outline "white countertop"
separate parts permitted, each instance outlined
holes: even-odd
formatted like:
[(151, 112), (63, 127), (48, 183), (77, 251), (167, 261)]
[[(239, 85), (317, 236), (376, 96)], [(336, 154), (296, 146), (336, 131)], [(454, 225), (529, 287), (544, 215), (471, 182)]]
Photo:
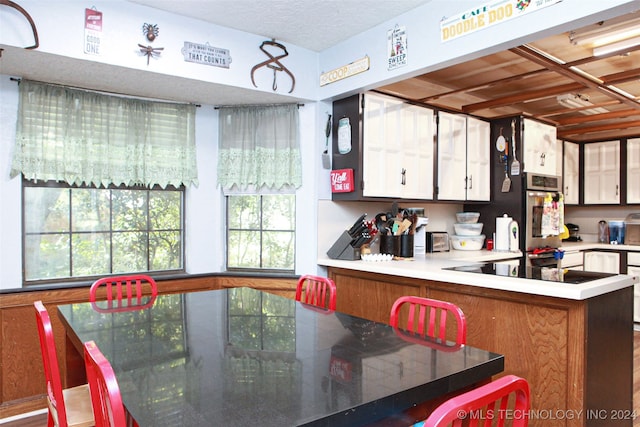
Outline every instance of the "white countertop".
[[(499, 252), (483, 250), (477, 251), (452, 251), (422, 255), (410, 259), (383, 261), (349, 261), (332, 259), (325, 257), (318, 259), (318, 265), (396, 276), (475, 286), (486, 288), (576, 300), (582, 300), (631, 286), (638, 281), (638, 277), (626, 275), (619, 275), (592, 281), (581, 284), (574, 284), (477, 273), (446, 270), (442, 269), (484, 262), (513, 259), (521, 257), (523, 253)], [(599, 244), (588, 244), (590, 249)], [(568, 245), (563, 244), (563, 249), (568, 250)], [(578, 245), (582, 243), (578, 242), (570, 245)], [(616, 245), (601, 245), (608, 247)]]
[(640, 251), (640, 246), (636, 245), (616, 244), (611, 244), (592, 242), (587, 242), (582, 241), (578, 242), (562, 242), (561, 248), (567, 251), (573, 250), (578, 251), (598, 249), (610, 250), (615, 251), (617, 250), (622, 251)]

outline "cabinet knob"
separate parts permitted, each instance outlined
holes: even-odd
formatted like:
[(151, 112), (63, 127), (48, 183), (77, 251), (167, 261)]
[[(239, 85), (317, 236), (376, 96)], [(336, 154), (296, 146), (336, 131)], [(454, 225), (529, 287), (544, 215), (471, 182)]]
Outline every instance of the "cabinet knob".
[(404, 168), (402, 168), (401, 173), (401, 185), (406, 185), (406, 169)]
[(546, 153), (541, 153), (540, 158), (540, 166), (544, 166), (545, 165), (545, 161)]

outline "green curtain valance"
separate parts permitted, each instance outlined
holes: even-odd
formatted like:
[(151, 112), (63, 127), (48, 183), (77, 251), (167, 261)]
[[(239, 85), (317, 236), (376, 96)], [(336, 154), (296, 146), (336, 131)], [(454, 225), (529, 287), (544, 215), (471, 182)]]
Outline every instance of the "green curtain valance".
[(234, 189), (238, 190), (255, 189), (283, 190), (300, 187), (302, 183), (301, 158), (299, 136), (299, 113), (297, 104), (288, 104), (275, 106), (225, 107), (219, 110), (219, 139), (218, 182), (224, 190)]
[(158, 102), (116, 96), (53, 85), (22, 80), (20, 84), (18, 117), (15, 148), (10, 176), (14, 177), (21, 173), (28, 179), (64, 181), (70, 184), (118, 185), (175, 186), (197, 184), (195, 133), (195, 105)]

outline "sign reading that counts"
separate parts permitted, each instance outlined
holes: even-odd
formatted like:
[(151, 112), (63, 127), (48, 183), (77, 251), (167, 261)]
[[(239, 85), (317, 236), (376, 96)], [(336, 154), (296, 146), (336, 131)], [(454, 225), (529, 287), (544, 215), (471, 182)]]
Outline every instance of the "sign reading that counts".
[(208, 43), (204, 44), (201, 44), (185, 41), (183, 49), (181, 50), (185, 61), (224, 68), (228, 68), (231, 62), (231, 58), (229, 54), (229, 50), (210, 46)]

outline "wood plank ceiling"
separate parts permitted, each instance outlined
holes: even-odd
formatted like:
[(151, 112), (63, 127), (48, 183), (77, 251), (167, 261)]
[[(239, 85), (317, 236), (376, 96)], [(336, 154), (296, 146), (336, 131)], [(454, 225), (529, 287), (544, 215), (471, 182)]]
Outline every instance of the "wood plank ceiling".
[[(587, 27), (554, 36), (532, 43), (418, 76), (407, 80), (378, 88), (378, 92), (389, 94), (414, 102), (491, 119), (521, 114), (555, 125), (560, 139), (578, 142), (602, 141), (636, 136), (640, 136), (640, 37), (637, 45), (597, 57), (593, 53), (593, 44), (579, 41), (606, 28), (615, 27), (631, 22), (640, 30), (640, 12), (607, 22), (603, 21)], [(588, 100), (592, 105), (585, 107), (567, 107), (559, 104), (558, 97)]]

